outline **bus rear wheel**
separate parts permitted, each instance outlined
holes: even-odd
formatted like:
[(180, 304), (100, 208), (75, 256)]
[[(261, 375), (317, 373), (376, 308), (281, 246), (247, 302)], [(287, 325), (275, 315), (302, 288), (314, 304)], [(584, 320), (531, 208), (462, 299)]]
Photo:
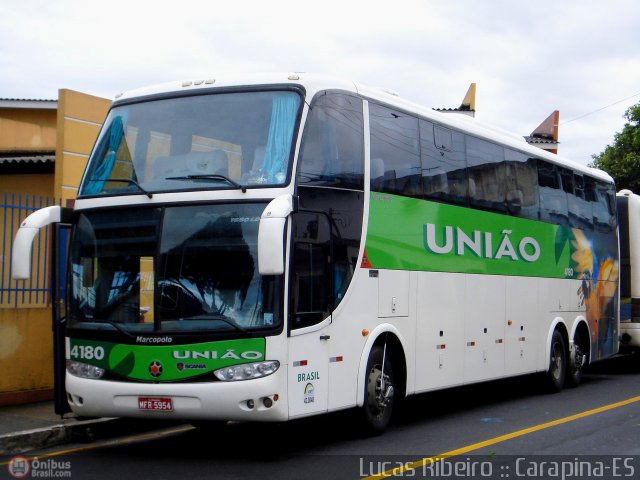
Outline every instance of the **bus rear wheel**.
[(587, 362), (586, 346), (582, 344), (582, 338), (578, 337), (574, 340), (574, 344), (569, 359), (569, 371), (566, 380), (568, 387), (576, 387), (582, 382), (583, 370)]
[(567, 352), (564, 339), (561, 333), (556, 329), (552, 335), (550, 351), (550, 363), (546, 374), (547, 382), (550, 392), (558, 392), (563, 388), (567, 374)]
[(365, 383), (365, 393), (364, 404), (362, 408), (362, 417), (366, 433), (371, 434), (379, 434), (383, 432), (389, 424), (393, 413), (395, 388), (395, 377), (390, 352), (387, 350), (386, 354), (383, 346), (377, 345), (371, 351), (367, 364)]

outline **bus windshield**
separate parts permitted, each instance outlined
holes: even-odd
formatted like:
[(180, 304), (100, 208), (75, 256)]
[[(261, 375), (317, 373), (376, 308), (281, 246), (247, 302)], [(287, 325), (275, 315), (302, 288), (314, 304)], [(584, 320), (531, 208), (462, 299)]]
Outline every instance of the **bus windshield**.
[(253, 91), (196, 95), (188, 97), (167, 98), (117, 106), (110, 111), (92, 154), (78, 196), (95, 196), (212, 189), (226, 189), (284, 185), (290, 177), (290, 161), (295, 128), (299, 115), (301, 100), (298, 92), (290, 91)]
[(183, 206), (160, 208), (133, 209), (80, 213), (70, 253), (72, 274), (70, 279), (69, 320), (71, 328), (119, 330), (133, 333), (209, 331), (231, 333), (245, 333), (249, 330), (276, 328), (280, 321), (278, 299), (279, 277), (258, 275), (257, 235), (260, 216), (266, 204), (239, 204)]

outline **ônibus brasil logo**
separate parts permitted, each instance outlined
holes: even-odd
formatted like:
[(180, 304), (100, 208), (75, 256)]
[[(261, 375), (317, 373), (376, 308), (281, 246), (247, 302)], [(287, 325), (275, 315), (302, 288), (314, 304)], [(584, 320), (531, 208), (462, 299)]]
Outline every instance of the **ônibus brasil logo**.
[(24, 457), (20, 456), (15, 456), (9, 461), (8, 466), (8, 470), (10, 474), (13, 478), (24, 478), (31, 472), (31, 467), (28, 459)]
[(41, 460), (37, 458), (28, 459), (22, 456), (15, 456), (9, 461), (7, 465), (10, 475), (14, 478), (25, 478), (31, 473), (30, 477), (43, 478), (71, 478), (71, 461), (62, 461), (51, 458)]

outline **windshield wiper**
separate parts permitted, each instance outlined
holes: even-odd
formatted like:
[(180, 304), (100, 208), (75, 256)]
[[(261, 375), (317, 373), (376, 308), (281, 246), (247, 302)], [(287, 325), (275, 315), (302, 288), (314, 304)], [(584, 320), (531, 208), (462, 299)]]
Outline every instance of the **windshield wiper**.
[(135, 180), (122, 178), (114, 178), (112, 179), (90, 179), (89, 182), (114, 182), (127, 183), (136, 187), (143, 193), (149, 197), (147, 198), (152, 198), (152, 193), (146, 190), (137, 182)]
[(242, 193), (246, 193), (246, 186), (240, 184), (231, 179), (224, 175), (220, 174), (196, 174), (192, 175), (169, 177), (165, 178), (165, 180), (221, 180), (226, 182), (236, 188), (241, 189)]
[(241, 332), (247, 336), (250, 332), (245, 328), (240, 326), (223, 315), (221, 314), (202, 314), (182, 319), (186, 321), (193, 320), (213, 320), (220, 321), (230, 326), (235, 330)]
[(130, 338), (136, 338), (134, 334), (130, 333), (117, 323), (112, 321), (105, 321), (103, 322), (113, 327), (117, 330), (125, 335)]

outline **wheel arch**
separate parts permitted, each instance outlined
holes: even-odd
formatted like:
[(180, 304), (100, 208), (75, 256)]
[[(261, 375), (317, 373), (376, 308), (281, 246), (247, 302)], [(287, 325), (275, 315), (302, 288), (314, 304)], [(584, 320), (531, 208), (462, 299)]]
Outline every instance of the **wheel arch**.
[(555, 331), (558, 330), (561, 334), (565, 343), (567, 350), (565, 353), (569, 353), (568, 349), (569, 347), (569, 336), (567, 327), (565, 322), (562, 317), (556, 317), (551, 323), (550, 327), (547, 334), (547, 340), (545, 344), (544, 369), (548, 368), (551, 358), (551, 348), (552, 338)]
[(401, 391), (400, 398), (406, 396), (408, 372), (408, 368), (405, 343), (399, 331), (392, 324), (381, 324), (368, 334), (368, 338), (363, 348), (361, 355), (358, 372), (356, 400), (356, 404), (359, 408), (363, 406), (365, 397), (365, 383), (367, 363), (372, 350), (377, 345), (382, 345), (387, 342), (387, 351), (393, 360), (397, 380), (397, 386)]
[(568, 344), (570, 351), (573, 349), (574, 341), (577, 338), (581, 338), (583, 346), (586, 350), (585, 354), (587, 355), (587, 363), (591, 363), (591, 332), (587, 321), (585, 317), (579, 316), (574, 323), (571, 333), (571, 336)]

